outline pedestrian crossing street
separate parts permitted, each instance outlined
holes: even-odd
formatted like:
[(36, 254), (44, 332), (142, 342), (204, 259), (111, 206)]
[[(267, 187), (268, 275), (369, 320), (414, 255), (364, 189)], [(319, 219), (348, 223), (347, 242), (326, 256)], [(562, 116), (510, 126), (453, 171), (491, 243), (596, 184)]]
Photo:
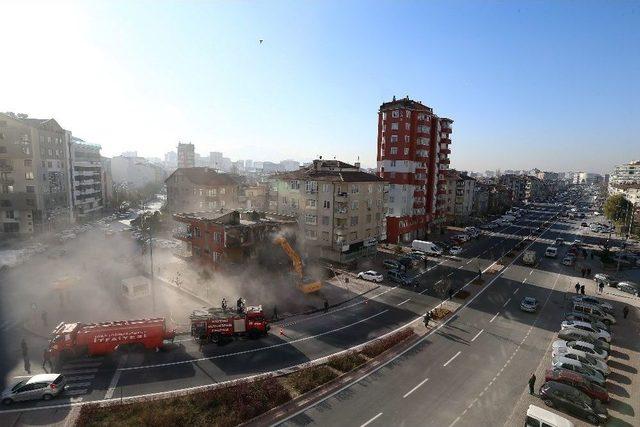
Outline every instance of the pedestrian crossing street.
[(20, 320), (6, 320), (1, 322), (0, 323), (0, 332), (6, 332), (14, 328), (20, 324)]
[(74, 360), (67, 362), (62, 366), (61, 373), (65, 376), (67, 383), (67, 387), (65, 395), (70, 397), (71, 402), (77, 402), (82, 401), (84, 395), (88, 394), (91, 390), (92, 382), (95, 378), (100, 366), (103, 363), (104, 357), (93, 357)]

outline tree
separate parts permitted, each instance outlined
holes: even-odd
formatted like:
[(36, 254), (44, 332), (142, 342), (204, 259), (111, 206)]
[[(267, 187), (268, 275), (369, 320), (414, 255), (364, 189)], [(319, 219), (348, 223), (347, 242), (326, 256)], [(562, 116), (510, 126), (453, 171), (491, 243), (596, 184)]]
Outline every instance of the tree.
[(606, 201), (604, 205), (604, 213), (607, 218), (615, 223), (619, 225), (624, 223), (631, 211), (633, 207), (631, 203), (621, 194), (617, 194), (609, 197)]

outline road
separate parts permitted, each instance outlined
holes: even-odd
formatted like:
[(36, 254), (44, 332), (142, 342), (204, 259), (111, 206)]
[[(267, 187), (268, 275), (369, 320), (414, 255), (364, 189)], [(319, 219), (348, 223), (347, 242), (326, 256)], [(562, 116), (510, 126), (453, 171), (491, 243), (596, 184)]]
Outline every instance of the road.
[[(469, 243), (461, 256), (434, 260), (429, 270), (418, 272), (419, 284), (417, 288), (406, 289), (385, 284), (365, 298), (358, 298), (328, 313), (290, 319), (283, 322), (284, 335), (274, 334), (259, 341), (239, 340), (224, 347), (206, 346), (200, 351), (197, 344), (184, 336), (172, 350), (155, 354), (134, 354), (123, 360), (110, 358), (77, 361), (64, 367), (63, 372), (70, 376), (72, 383), (80, 384), (73, 393), (56, 400), (54, 404), (42, 402), (16, 404), (7, 415), (26, 410), (115, 397), (137, 396), (204, 385), (282, 368), (334, 353), (374, 338), (404, 325), (440, 302), (441, 298), (434, 293), (433, 284), (448, 277), (456, 289), (476, 276), (478, 268), (485, 269), (520, 239), (542, 224), (549, 214), (533, 212), (511, 226)], [(503, 313), (493, 318), (500, 308), (505, 314), (517, 310), (518, 294), (510, 298), (509, 293), (515, 291), (514, 286), (529, 274), (533, 284), (547, 279), (544, 272), (531, 273), (514, 266), (491, 286), (501, 292), (486, 292), (450, 325), (429, 339), (429, 346), (438, 345), (438, 359), (434, 366), (442, 365), (459, 351), (459, 355), (446, 366), (458, 370), (472, 369), (475, 355), (465, 347), (474, 345), (496, 348), (490, 338), (500, 337), (500, 354), (508, 354), (532, 318), (522, 319), (522, 330), (514, 330), (502, 337)], [(479, 364), (488, 376), (502, 359), (492, 356)], [(22, 332), (15, 329), (0, 332), (5, 342), (15, 344)], [(550, 240), (568, 231), (559, 226), (543, 235)], [(518, 292), (521, 296), (530, 286), (534, 296), (545, 290), (526, 283)], [(433, 375), (422, 387), (433, 388), (438, 381), (435, 369)], [(540, 253), (548, 243), (536, 243), (536, 250)], [(485, 378), (468, 375), (480, 385)], [(481, 334), (471, 344), (471, 339), (477, 332)], [(467, 313), (475, 313), (475, 317), (466, 318)], [(441, 386), (450, 389), (450, 382)]]
[[(544, 259), (534, 269), (517, 262), (512, 263), (468, 305), (440, 327), (433, 331), (409, 351), (371, 375), (358, 380), (343, 389), (286, 420), (283, 425), (324, 425), (363, 426), (367, 425), (440, 426), (504, 425), (526, 386), (529, 375), (539, 364), (558, 328), (566, 302), (566, 290), (576, 279), (572, 268), (561, 265), (559, 259)], [(584, 236), (580, 227), (564, 222), (556, 223), (531, 246), (539, 255), (558, 236), (570, 241)], [(533, 296), (541, 302), (541, 309), (535, 314), (522, 312), (518, 307), (523, 296)]]

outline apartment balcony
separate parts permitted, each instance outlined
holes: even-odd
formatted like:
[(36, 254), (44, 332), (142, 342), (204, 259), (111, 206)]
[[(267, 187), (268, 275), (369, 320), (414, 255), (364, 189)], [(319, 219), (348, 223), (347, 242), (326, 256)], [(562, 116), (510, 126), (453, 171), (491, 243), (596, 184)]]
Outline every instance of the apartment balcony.
[(16, 181), (12, 178), (1, 178), (0, 176), (0, 184), (13, 185), (15, 182)]
[(334, 217), (337, 219), (346, 219), (348, 216), (348, 209), (346, 208), (338, 208), (338, 207), (334, 209)]
[(348, 200), (348, 193), (344, 192), (339, 192), (341, 193), (336, 193), (335, 197), (335, 201), (337, 202), (341, 202), (346, 203)]
[(0, 164), (0, 171), (5, 172), (11, 172), (14, 170), (12, 165), (10, 164)]
[(449, 155), (451, 152), (452, 151), (448, 148), (443, 148), (445, 149), (441, 149), (440, 152), (442, 154)]
[(449, 165), (450, 163), (450, 159), (448, 158), (443, 158), (445, 159), (440, 159), (439, 163), (440, 162), (442, 164)]

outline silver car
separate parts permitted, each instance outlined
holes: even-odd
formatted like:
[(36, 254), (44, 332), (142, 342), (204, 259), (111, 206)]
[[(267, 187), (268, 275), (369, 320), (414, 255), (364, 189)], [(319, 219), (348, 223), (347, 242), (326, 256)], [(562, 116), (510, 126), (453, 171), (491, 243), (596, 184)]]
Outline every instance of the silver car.
[(40, 374), (29, 377), (18, 378), (8, 387), (2, 393), (1, 400), (3, 404), (8, 405), (12, 404), (13, 402), (33, 400), (49, 400), (57, 396), (64, 391), (66, 384), (66, 378), (61, 374), (52, 373), (50, 374)]

